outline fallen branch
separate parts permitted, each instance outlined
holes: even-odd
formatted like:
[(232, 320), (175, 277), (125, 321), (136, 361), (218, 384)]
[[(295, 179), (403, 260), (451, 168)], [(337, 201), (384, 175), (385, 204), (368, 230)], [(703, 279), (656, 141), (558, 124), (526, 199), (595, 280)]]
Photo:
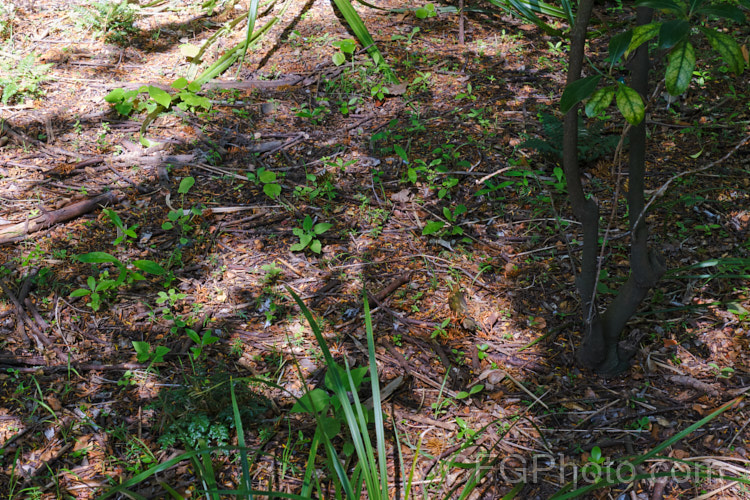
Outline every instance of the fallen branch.
[(13, 242), (27, 235), (50, 227), (58, 223), (64, 222), (89, 212), (101, 205), (116, 203), (118, 199), (117, 195), (113, 192), (109, 192), (91, 199), (84, 200), (51, 212), (48, 212), (35, 218), (26, 221), (8, 225), (0, 226), (0, 245), (3, 244)]

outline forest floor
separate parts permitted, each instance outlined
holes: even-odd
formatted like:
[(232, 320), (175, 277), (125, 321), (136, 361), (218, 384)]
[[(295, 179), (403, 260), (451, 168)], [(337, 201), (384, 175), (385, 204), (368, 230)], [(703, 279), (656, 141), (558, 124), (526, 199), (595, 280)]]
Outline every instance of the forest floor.
[[(138, 143), (145, 112), (122, 116), (104, 99), (112, 90), (152, 85), (166, 89), (180, 77), (192, 78), (188, 44), (198, 47), (241, 11), (208, 16), (196, 5), (174, 0), (135, 10), (134, 24), (106, 15), (107, 3), (48, 1), (18, 3), (0, 32), (0, 88), (17, 83), (17, 94), (0, 107), (0, 235), (4, 256), (0, 276), (0, 496), (4, 498), (91, 498), (193, 448), (238, 444), (229, 385), (234, 384), (248, 447), (257, 451), (249, 468), (257, 489), (299, 494), (316, 422), (310, 414), (290, 411), (307, 386), (326, 388), (322, 350), (288, 290), (296, 292), (313, 312), (336, 360), (367, 366), (363, 290), (369, 294), (381, 388), (392, 382), (386, 399), (390, 498), (401, 498), (409, 481), (415, 497), (455, 499), (481, 467), (489, 470), (469, 498), (500, 498), (517, 485), (516, 498), (547, 498), (572, 480), (582, 487), (593, 477), (573, 477), (583, 464), (643, 455), (734, 399), (739, 402), (639, 466), (642, 473), (668, 472), (681, 463), (690, 470), (748, 478), (748, 409), (740, 400), (750, 381), (750, 175), (750, 147), (733, 149), (749, 133), (750, 111), (747, 78), (700, 65), (687, 96), (668, 105), (660, 87), (647, 107), (649, 194), (678, 174), (705, 166), (733, 152), (715, 167), (675, 179), (648, 214), (653, 247), (663, 254), (670, 270), (627, 327), (627, 337), (639, 347), (629, 372), (607, 380), (575, 366), (581, 311), (573, 280), (581, 235), (567, 203), (558, 160), (561, 126), (558, 104), (566, 76), (566, 44), (498, 11), (468, 12), (459, 41), (459, 16), (449, 12), (419, 20), (413, 13), (357, 8), (402, 85), (387, 84), (362, 52), (338, 67), (333, 64), (334, 42), (352, 38), (327, 1), (294, 2), (245, 58), (198, 93), (211, 101), (210, 111), (173, 109), (158, 115), (145, 131), (151, 147)], [(589, 123), (581, 148), (587, 187), (601, 203), (607, 243), (599, 286), (601, 304), (608, 303), (628, 273), (627, 161), (616, 153), (623, 126), (614, 110), (610, 119)], [(750, 486), (723, 478), (676, 475), (622, 483), (590, 493), (590, 498), (750, 498)], [(166, 485), (184, 497), (198, 498), (206, 473), (187, 458), (146, 476), (129, 489), (145, 498), (168, 498)], [(213, 476), (224, 491), (236, 488), (243, 469), (234, 451), (212, 453)], [(203, 54), (204, 68), (246, 37), (241, 25)], [(602, 5), (596, 22), (613, 32), (633, 14), (616, 6)], [(592, 60), (604, 59), (605, 39), (590, 46)], [(319, 481), (327, 489), (331, 475), (318, 465)], [(377, 3), (382, 7), (403, 8), (396, 0)]]

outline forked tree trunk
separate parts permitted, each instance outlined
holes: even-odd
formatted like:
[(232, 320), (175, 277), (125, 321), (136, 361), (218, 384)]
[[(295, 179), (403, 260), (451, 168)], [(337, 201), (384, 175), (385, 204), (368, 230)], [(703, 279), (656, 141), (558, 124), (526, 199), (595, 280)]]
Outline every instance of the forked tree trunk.
[[(650, 289), (654, 287), (665, 271), (663, 262), (659, 256), (647, 248), (648, 232), (644, 217), (638, 217), (644, 206), (644, 190), (646, 138), (645, 122), (631, 128), (630, 135), (628, 200), (631, 236), (630, 276), (604, 313), (599, 313), (596, 302), (596, 287), (598, 272), (599, 207), (594, 198), (586, 198), (581, 181), (577, 153), (579, 104), (565, 114), (563, 145), (563, 164), (570, 201), (575, 215), (583, 226), (583, 246), (581, 270), (576, 279), (576, 285), (581, 298), (583, 311), (584, 337), (577, 355), (579, 363), (604, 375), (614, 375), (627, 369), (632, 354), (619, 346), (619, 335)], [(571, 35), (570, 59), (567, 80), (568, 86), (580, 78), (583, 62), (587, 29), (595, 0), (581, 0)], [(631, 86), (647, 101), (649, 60), (647, 44), (642, 44), (636, 51), (631, 63), (632, 79)], [(652, 9), (637, 8), (637, 25), (649, 24), (652, 16)]]

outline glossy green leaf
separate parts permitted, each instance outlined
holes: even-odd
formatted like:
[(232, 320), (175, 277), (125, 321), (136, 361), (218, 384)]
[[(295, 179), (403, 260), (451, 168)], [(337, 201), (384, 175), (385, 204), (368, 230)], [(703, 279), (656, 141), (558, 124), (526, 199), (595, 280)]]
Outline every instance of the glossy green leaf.
[(120, 261), (115, 257), (105, 252), (92, 252), (77, 256), (77, 260), (84, 263), (113, 263), (117, 264), (122, 265)]
[(162, 266), (155, 262), (150, 260), (136, 260), (133, 264), (135, 267), (145, 272), (155, 275), (165, 275), (167, 272)]
[(126, 90), (122, 88), (116, 88), (104, 97), (105, 102), (112, 103), (116, 103), (121, 101), (125, 98), (125, 94)]
[(743, 73), (745, 62), (740, 45), (730, 36), (710, 28), (700, 28), (708, 39), (711, 45), (720, 55), (731, 71), (737, 74)]
[(333, 63), (337, 66), (341, 66), (346, 61), (346, 57), (345, 56), (342, 52), (338, 51), (333, 54), (332, 59)]
[(327, 231), (332, 227), (332, 223), (319, 223), (314, 226), (313, 231), (316, 235), (318, 235), (322, 234)]
[(745, 14), (738, 8), (729, 4), (712, 4), (714, 5), (709, 5), (699, 8), (696, 12), (704, 15), (727, 19), (730, 19), (739, 23), (745, 23)]
[(281, 185), (274, 183), (268, 183), (263, 186), (263, 190), (265, 194), (271, 198), (275, 198), (279, 196), (282, 190)]
[(635, 27), (633, 30), (633, 34), (628, 48), (625, 53), (626, 57), (629, 54), (641, 45), (646, 42), (657, 36), (660, 30), (661, 22), (654, 22), (644, 25)]
[(179, 186), (178, 191), (179, 194), (186, 194), (195, 183), (195, 179), (191, 176), (192, 177), (186, 177), (182, 179)]
[(423, 229), (422, 234), (424, 236), (436, 233), (437, 232), (444, 227), (445, 223), (442, 221), (431, 221), (426, 224)]
[(177, 90), (180, 90), (188, 86), (188, 82), (186, 78), (182, 77), (181, 77), (177, 79), (171, 84), (171, 87)]
[(171, 95), (167, 92), (158, 87), (152, 86), (148, 86), (148, 92), (151, 98), (156, 102), (165, 108), (169, 108), (171, 104)]
[(322, 250), (322, 243), (317, 239), (316, 239), (311, 242), (310, 246), (310, 250), (316, 254), (320, 254)]
[(615, 94), (615, 90), (613, 86), (609, 86), (597, 90), (586, 103), (585, 110), (587, 116), (592, 117), (600, 115), (610, 106)]
[(269, 170), (261, 169), (258, 173), (258, 178), (261, 182), (266, 183), (270, 183), (275, 182), (277, 178), (277, 174), (274, 172)]
[(657, 10), (671, 12), (680, 15), (685, 16), (685, 12), (683, 7), (676, 3), (671, 0), (640, 0), (635, 3), (635, 7), (648, 7)]
[(614, 66), (619, 60), (628, 48), (631, 42), (633, 34), (633, 30), (630, 30), (620, 33), (612, 37), (609, 44), (609, 57), (610, 65)]
[(595, 90), (601, 78), (600, 74), (587, 77), (577, 80), (564, 89), (560, 102), (560, 106), (563, 113), (566, 113), (581, 101), (591, 96)]
[(666, 86), (666, 90), (673, 96), (680, 95), (686, 91), (692, 78), (692, 73), (695, 66), (696, 60), (695, 52), (693, 47), (687, 40), (683, 40), (674, 47), (669, 55), (669, 59), (665, 74)]
[(645, 106), (641, 97), (634, 89), (625, 85), (620, 85), (617, 90), (616, 95), (616, 101), (618, 108), (627, 121), (632, 125), (637, 125), (642, 121), (645, 115)]
[(688, 22), (680, 19), (665, 22), (662, 25), (659, 32), (659, 47), (669, 49), (687, 37), (690, 30), (690, 26)]

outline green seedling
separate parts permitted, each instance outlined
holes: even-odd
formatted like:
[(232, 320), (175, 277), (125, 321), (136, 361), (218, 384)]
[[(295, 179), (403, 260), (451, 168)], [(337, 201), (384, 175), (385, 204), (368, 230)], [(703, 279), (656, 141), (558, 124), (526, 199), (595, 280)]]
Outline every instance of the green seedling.
[(164, 356), (171, 350), (167, 347), (163, 346), (157, 346), (152, 350), (150, 343), (143, 341), (133, 341), (132, 343), (136, 353), (136, 358), (139, 363), (149, 362), (147, 369), (148, 372), (155, 363), (162, 363), (164, 360)]
[(322, 106), (318, 106), (314, 108), (308, 108), (307, 104), (303, 104), (299, 107), (293, 110), (296, 116), (310, 120), (311, 124), (316, 125), (320, 124), (323, 117), (329, 112), (328, 108)]
[[(99, 310), (103, 300), (113, 298), (117, 289), (124, 284), (128, 284), (146, 279), (141, 273), (129, 269), (125, 264), (115, 257), (105, 252), (92, 252), (75, 257), (75, 259), (83, 263), (98, 264), (109, 264), (114, 266), (118, 271), (117, 277), (113, 279), (109, 277), (109, 271), (105, 270), (96, 277), (91, 275), (87, 279), (87, 288), (80, 288), (73, 291), (69, 296), (74, 297), (89, 297), (90, 301), (87, 305), (95, 311)], [(135, 268), (141, 271), (158, 276), (168, 273), (162, 266), (151, 260), (137, 260), (132, 263)]]
[(276, 199), (281, 193), (281, 185), (278, 183), (277, 174), (262, 167), (261, 167), (255, 172), (249, 172), (245, 174), (249, 181), (256, 185), (260, 183), (263, 185), (263, 192), (272, 199)]
[(447, 336), (446, 328), (450, 322), (450, 318), (444, 320), (439, 324), (435, 326), (433, 331), (430, 336), (433, 338), (439, 337), (443, 337)]
[(137, 224), (130, 227), (123, 223), (123, 222), (117, 213), (111, 209), (104, 209), (103, 211), (117, 229), (117, 238), (112, 243), (115, 247), (124, 241), (129, 241), (128, 238), (136, 239), (137, 237), (135, 230), (138, 226)]
[(194, 216), (201, 215), (202, 211), (199, 207), (195, 206), (188, 210), (184, 210), (185, 202), (185, 196), (195, 183), (194, 177), (186, 177), (182, 179), (178, 188), (178, 192), (181, 196), (181, 208), (170, 210), (167, 215), (168, 220), (162, 223), (162, 229), (168, 231), (177, 226), (180, 228), (180, 244), (184, 246), (190, 241), (186, 236), (192, 229), (190, 222)]
[(456, 399), (465, 399), (470, 397), (480, 392), (484, 389), (484, 385), (478, 384), (473, 386), (467, 391), (460, 391), (456, 393)]
[(717, 378), (730, 378), (735, 370), (730, 367), (720, 367), (715, 363), (709, 363), (708, 367), (711, 367), (715, 374)]
[(303, 221), (301, 228), (295, 228), (291, 231), (299, 238), (300, 242), (290, 246), (291, 251), (303, 251), (308, 248), (316, 254), (320, 254), (322, 249), (322, 243), (317, 237), (327, 231), (332, 227), (332, 223), (322, 223), (314, 224), (311, 217), (308, 214)]
[[(173, 105), (184, 111), (192, 111), (203, 110), (208, 111), (211, 107), (211, 101), (207, 98), (196, 95), (201, 89), (201, 85), (195, 82), (190, 82), (181, 77), (174, 81), (171, 86), (177, 92), (173, 95), (159, 87), (151, 86), (143, 86), (137, 89), (129, 90), (122, 88), (115, 89), (105, 96), (105, 101), (113, 105), (116, 111), (123, 116), (129, 116), (134, 112), (146, 111), (153, 114), (161, 105), (161, 112), (170, 109)], [(141, 94), (147, 94), (148, 98), (144, 98)]]
[(332, 56), (333, 63), (337, 66), (341, 66), (346, 61), (347, 55), (352, 57), (356, 49), (356, 42), (351, 39), (346, 39), (344, 40), (336, 41), (331, 44), (338, 49)]
[(437, 14), (434, 3), (428, 3), (421, 7), (415, 9), (415, 16), (419, 19), (424, 19), (428, 18), (435, 17)]
[(447, 207), (443, 207), (443, 215), (450, 225), (446, 228), (446, 221), (430, 221), (423, 227), (422, 235), (425, 236), (433, 234), (437, 234), (442, 237), (458, 236), (463, 235), (463, 230), (457, 223), (457, 218), (461, 215), (467, 212), (466, 205), (460, 204), (453, 210)]

